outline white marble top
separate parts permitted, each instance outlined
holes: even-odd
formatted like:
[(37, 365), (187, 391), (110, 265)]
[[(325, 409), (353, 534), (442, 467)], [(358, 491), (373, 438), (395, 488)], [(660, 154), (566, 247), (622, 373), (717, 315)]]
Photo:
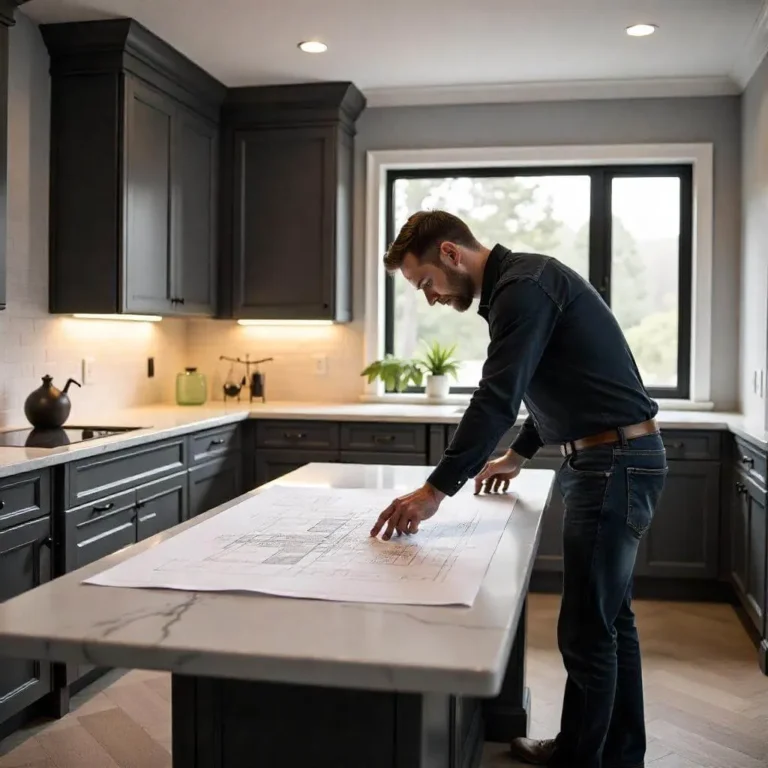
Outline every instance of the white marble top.
[[(554, 471), (525, 469), (513, 485), (518, 499), (472, 608), (441, 608), (328, 602), (218, 593), (190, 593), (169, 590), (123, 589), (82, 584), (83, 579), (223, 511), (223, 506), (0, 605), (0, 655), (126, 668), (159, 669), (182, 673), (383, 690), (448, 692), (472, 695), (495, 695), (500, 688), (537, 548), (542, 514), (552, 492)], [(278, 484), (392, 489), (394, 498), (422, 483), (430, 470), (425, 467), (407, 467), (312, 464), (279, 479)]]
[[(389, 422), (412, 422), (442, 424), (459, 423), (464, 406), (448, 405), (382, 403), (352, 403), (346, 404), (278, 402), (264, 404), (232, 401), (228, 403), (213, 403), (203, 406), (182, 407), (173, 405), (164, 405), (91, 413), (75, 407), (67, 424), (78, 425), (142, 427), (134, 431), (96, 440), (90, 440), (55, 449), (0, 447), (0, 478), (99, 454), (249, 419), (278, 419)], [(768, 431), (747, 423), (740, 414), (710, 411), (678, 410), (661, 410), (656, 418), (664, 429), (714, 429), (730, 431), (764, 448), (768, 448)], [(2, 429), (30, 428), (26, 423)]]

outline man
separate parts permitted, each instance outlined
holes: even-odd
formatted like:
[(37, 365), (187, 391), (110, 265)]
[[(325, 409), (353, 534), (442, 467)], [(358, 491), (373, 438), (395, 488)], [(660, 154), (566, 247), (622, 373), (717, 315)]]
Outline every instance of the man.
[[(543, 444), (559, 444), (565, 458), (557, 478), (566, 509), (563, 527), (563, 592), (558, 627), (558, 643), (567, 673), (560, 732), (554, 740), (515, 739), (512, 755), (533, 764), (574, 768), (637, 768), (643, 766), (646, 746), (640, 648), (631, 605), (631, 578), (639, 542), (650, 524), (667, 472), (665, 450), (654, 418), (658, 408), (646, 392), (634, 360), (615, 317), (591, 285), (557, 260), (543, 255), (511, 252), (499, 244), (491, 250), (478, 243), (466, 223), (443, 211), (412, 214), (383, 259), (389, 272), (399, 271), (418, 290), (423, 291), (430, 305), (446, 304), (463, 313), (479, 295), (479, 313), (489, 323), (490, 343), (481, 381), (443, 458), (422, 487), (395, 500), (378, 518), (370, 535), (412, 534), (437, 511), (443, 498), (454, 494), (474, 475), (475, 493), (503, 491)], [(504, 433), (515, 423), (522, 400), (530, 412), (512, 446), (502, 457), (486, 463)]]

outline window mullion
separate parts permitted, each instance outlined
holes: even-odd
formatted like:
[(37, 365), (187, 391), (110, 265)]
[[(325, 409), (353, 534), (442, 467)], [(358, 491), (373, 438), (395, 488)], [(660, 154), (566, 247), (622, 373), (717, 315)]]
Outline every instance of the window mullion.
[(598, 168), (593, 170), (591, 174), (591, 190), (589, 236), (589, 280), (610, 307), (611, 252), (612, 248), (611, 215), (611, 174), (605, 169)]

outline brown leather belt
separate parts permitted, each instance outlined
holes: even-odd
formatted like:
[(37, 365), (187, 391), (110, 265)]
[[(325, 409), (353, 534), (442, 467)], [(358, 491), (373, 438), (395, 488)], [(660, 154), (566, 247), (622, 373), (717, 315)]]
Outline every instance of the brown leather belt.
[[(562, 456), (568, 456), (574, 452), (598, 446), (620, 442), (621, 436), (618, 429), (615, 429), (559, 445)], [(654, 418), (644, 422), (624, 427), (621, 430), (627, 440), (658, 433), (659, 429)]]

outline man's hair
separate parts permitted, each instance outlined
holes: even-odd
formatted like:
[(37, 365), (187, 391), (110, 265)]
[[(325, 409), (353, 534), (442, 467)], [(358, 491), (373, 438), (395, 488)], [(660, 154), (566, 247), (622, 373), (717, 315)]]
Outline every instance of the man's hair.
[(437, 259), (441, 244), (447, 241), (476, 250), (480, 245), (467, 225), (459, 218), (445, 211), (435, 210), (433, 211), (420, 211), (411, 215), (401, 229), (395, 240), (389, 247), (383, 259), (384, 266), (388, 272), (396, 272), (401, 266), (407, 253), (412, 253), (420, 262), (426, 259)]

